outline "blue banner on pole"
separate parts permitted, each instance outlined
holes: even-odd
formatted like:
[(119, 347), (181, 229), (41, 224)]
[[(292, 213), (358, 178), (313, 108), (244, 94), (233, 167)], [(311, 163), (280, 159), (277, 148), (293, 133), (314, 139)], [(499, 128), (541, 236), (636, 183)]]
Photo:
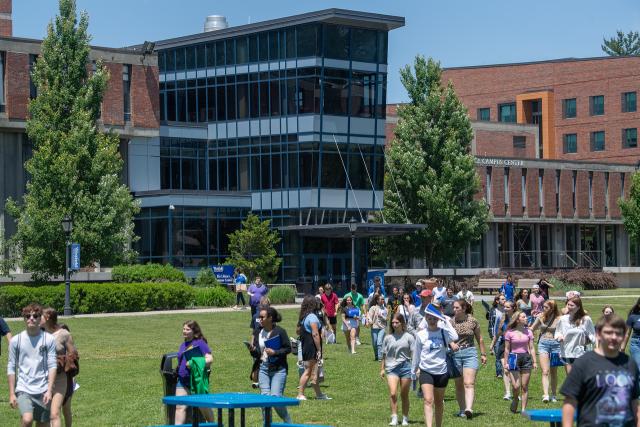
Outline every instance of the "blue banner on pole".
[(374, 291), (376, 283), (379, 282), (380, 284), (382, 293), (386, 296), (386, 293), (384, 285), (384, 274), (387, 270), (368, 270), (367, 273), (367, 289), (368, 291), (367, 296), (371, 295)]
[(71, 270), (80, 270), (81, 246), (80, 244), (73, 243), (71, 246), (70, 267)]
[(233, 279), (235, 267), (231, 265), (212, 265), (211, 268), (217, 279), (220, 284), (229, 285), (234, 283), (234, 277)]

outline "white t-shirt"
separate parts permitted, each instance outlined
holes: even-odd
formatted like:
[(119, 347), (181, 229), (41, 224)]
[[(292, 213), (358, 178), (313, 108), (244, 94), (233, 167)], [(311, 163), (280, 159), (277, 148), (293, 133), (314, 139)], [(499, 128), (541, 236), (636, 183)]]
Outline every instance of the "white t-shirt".
[[(24, 392), (33, 395), (39, 395), (45, 393), (48, 388), (48, 375), (50, 370), (56, 370), (57, 365), (55, 337), (47, 332), (41, 332), (35, 336), (29, 336), (26, 330), (11, 338), (9, 346), (7, 374), (16, 374), (16, 366), (17, 368), (17, 381), (16, 392)], [(18, 360), (16, 360), (16, 354), (18, 354)]]
[(458, 299), (462, 299), (466, 300), (469, 304), (473, 304), (474, 300), (474, 296), (472, 292), (468, 290), (464, 291), (461, 291), (456, 295)]
[(562, 335), (564, 338), (560, 345), (561, 352), (561, 356), (567, 358), (577, 358), (583, 355), (587, 351), (586, 346), (588, 343), (595, 344), (595, 329), (592, 321), (589, 316), (585, 316), (579, 326), (570, 321), (570, 315), (567, 314), (560, 317), (554, 336), (556, 340)]
[(445, 374), (447, 372), (446, 359), (446, 353), (449, 342), (458, 340), (458, 335), (454, 329), (448, 330), (439, 328), (435, 331), (431, 331), (427, 329), (421, 330), (417, 333), (413, 361), (413, 366), (412, 371), (415, 372), (418, 367), (422, 370), (435, 375)]
[(445, 287), (437, 288), (439, 287), (434, 287), (432, 290), (434, 300), (439, 300), (442, 298), (446, 297), (447, 294), (446, 289)]

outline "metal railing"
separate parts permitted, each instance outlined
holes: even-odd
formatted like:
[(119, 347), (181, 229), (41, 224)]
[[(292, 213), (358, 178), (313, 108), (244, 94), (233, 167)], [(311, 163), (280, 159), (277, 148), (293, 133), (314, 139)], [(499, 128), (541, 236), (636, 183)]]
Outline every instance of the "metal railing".
[(586, 251), (578, 250), (574, 251), (552, 250), (534, 250), (530, 251), (498, 251), (498, 257), (499, 267), (504, 268), (580, 268), (599, 269), (604, 266), (604, 255), (603, 251)]

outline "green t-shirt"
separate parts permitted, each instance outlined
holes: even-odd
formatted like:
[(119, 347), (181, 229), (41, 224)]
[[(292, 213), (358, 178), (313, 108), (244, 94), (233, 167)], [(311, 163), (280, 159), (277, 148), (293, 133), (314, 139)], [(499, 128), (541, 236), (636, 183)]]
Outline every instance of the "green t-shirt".
[(352, 292), (346, 293), (343, 298), (344, 299), (348, 297), (349, 296), (352, 298), (354, 306), (359, 308), (363, 306), (365, 304), (365, 300), (363, 296), (359, 293), (356, 290), (355, 294)]

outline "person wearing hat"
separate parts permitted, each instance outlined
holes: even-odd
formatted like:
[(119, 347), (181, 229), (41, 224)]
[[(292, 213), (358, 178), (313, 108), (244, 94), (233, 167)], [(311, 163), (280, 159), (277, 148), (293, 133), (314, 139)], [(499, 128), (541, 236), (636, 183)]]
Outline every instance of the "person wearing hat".
[(432, 303), (433, 299), (433, 295), (431, 290), (425, 289), (420, 292), (420, 299), (421, 301), (419, 306), (416, 306), (416, 309), (410, 317), (407, 326), (407, 331), (415, 336), (420, 329), (424, 329), (425, 325), (423, 321), (426, 309), (428, 305)]
[(454, 329), (443, 329), (438, 326), (440, 322), (448, 322), (438, 309), (429, 303), (424, 311), (427, 328), (417, 331), (414, 354), (412, 362), (412, 371), (418, 379), (424, 399), (424, 417), (426, 426), (432, 426), (434, 417), (436, 427), (442, 426), (444, 403), (444, 393), (449, 379), (447, 371), (446, 354), (449, 344), (459, 338)]
[(414, 305), (415, 305), (417, 309), (421, 304), (421, 293), (423, 289), (423, 284), (421, 281), (417, 281), (415, 285), (415, 289), (411, 292), (411, 297), (412, 295)]

